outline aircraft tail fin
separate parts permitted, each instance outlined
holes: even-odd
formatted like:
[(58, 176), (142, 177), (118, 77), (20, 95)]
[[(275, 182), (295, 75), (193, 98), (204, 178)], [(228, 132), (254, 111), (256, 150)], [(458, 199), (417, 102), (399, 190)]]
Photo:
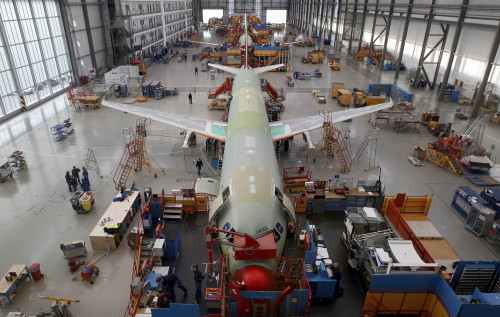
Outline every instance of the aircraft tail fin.
[(248, 29), (247, 16), (245, 13), (244, 21), (245, 31), (244, 29), (245, 35), (245, 63), (244, 68), (247, 69), (249, 68), (248, 57), (248, 51), (249, 49), (247, 41), (248, 39)]

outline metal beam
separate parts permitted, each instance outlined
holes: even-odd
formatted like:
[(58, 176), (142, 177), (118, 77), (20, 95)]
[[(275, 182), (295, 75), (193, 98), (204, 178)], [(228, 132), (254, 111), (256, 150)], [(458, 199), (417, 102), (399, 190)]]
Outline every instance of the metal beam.
[[(476, 96), (471, 114), (472, 119), (473, 118), (477, 117), (481, 106), (483, 102), (483, 98), (487, 84), (488, 83), (492, 68), (494, 62), (497, 54), (500, 42), (500, 23), (499, 23), (496, 31), (494, 40), (491, 47), (484, 75)], [(443, 86), (442, 89), (443, 91)]]
[(426, 28), (424, 35), (424, 39), (423, 39), (421, 52), (418, 64), (416, 73), (414, 79), (414, 83), (417, 84), (420, 77), (420, 73), (423, 67), (423, 62), (425, 58), (425, 52), (427, 48), (427, 44), (434, 17), (434, 8), (436, 1), (437, 0), (432, 0), (432, 2), (429, 11)]
[(337, 49), (337, 44), (339, 41), (339, 27), (340, 23), (339, 22), (341, 9), (342, 1), (340, 0), (338, 0), (337, 9), (336, 29), (335, 36), (335, 41), (334, 45)]
[(86, 27), (87, 36), (91, 57), (92, 65), (96, 72), (98, 71), (97, 63), (95, 53), (94, 45), (92, 36), (92, 32), (90, 28), (90, 24), (87, 5), (86, 0), (81, 0), (82, 8), (83, 15)]
[[(358, 49), (358, 53), (361, 49), (363, 40), (363, 35), (365, 26), (365, 22), (367, 13), (367, 8), (368, 0), (365, 0), (363, 7), (362, 19), (361, 24), (360, 31)], [(412, 1), (414, 0), (410, 0)]]
[(408, 6), (406, 14), (405, 23), (401, 40), (401, 44), (399, 50), (398, 58), (397, 63), (396, 70), (394, 78), (394, 82), (396, 85), (397, 80), (399, 77), (400, 70), (403, 56), (404, 49), (406, 41), (408, 30), (409, 25), (411, 18), (412, 11), (413, 5), (414, 0), (409, 0)]
[(379, 0), (376, 0), (375, 9), (373, 19), (373, 23), (372, 27), (371, 38), (369, 48), (369, 50), (372, 54), (373, 52), (374, 35), (375, 33), (376, 23), (378, 14), (378, 10)]
[(75, 54), (74, 47), (72, 41), (72, 36), (71, 32), (67, 13), (66, 8), (66, 0), (59, 0), (59, 7), (61, 15), (64, 32), (70, 60), (74, 80), (73, 83), (77, 84), (80, 76), (79, 75), (78, 67)]
[(444, 100), (445, 89), (448, 82), (451, 71), (453, 64), (456, 51), (460, 37), (463, 24), (466, 15), (467, 9), (468, 3), (469, 5), (469, 0), (462, 0), (462, 4), (460, 14), (458, 18), (457, 24), (452, 44), (450, 50), (450, 54), (447, 67), (445, 72), (443, 76), (442, 84), (438, 99), (440, 101)]
[(385, 60), (387, 48), (388, 40), (389, 38), (391, 25), (394, 11), (394, 8), (395, 0), (391, 0), (391, 2), (389, 10), (389, 15), (386, 23), (385, 36), (383, 49), (381, 59), (381, 67), (383, 70), (383, 65)]
[(435, 86), (437, 81), (437, 78), (439, 71), (446, 43), (447, 38), (449, 31), (450, 26), (448, 23), (444, 29), (443, 28), (441, 24), (441, 28), (442, 28), (444, 33), (441, 45), (441, 47), (435, 72), (433, 79), (432, 85), (430, 85), (431, 89), (434, 89)]
[(320, 27), (320, 14), (321, 0), (317, 0), (316, 3), (317, 8), (316, 13), (316, 19), (315, 17), (316, 23), (316, 32), (321, 38)]
[(308, 4), (307, 8), (306, 21), (306, 29), (309, 31), (308, 25), (311, 23), (312, 1), (309, 1)]
[[(344, 41), (346, 32), (346, 25), (348, 10), (348, 4), (349, 0), (345, 0), (345, 5), (344, 3), (345, 8), (342, 21), (342, 32), (341, 43)], [(340, 45), (340, 49), (342, 46), (343, 45)]]
[(356, 19), (357, 15), (358, 0), (355, 0), (354, 7), (352, 14), (351, 28), (351, 32), (349, 40), (348, 49), (348, 54), (350, 54), (351, 53), (352, 43), (353, 38), (355, 34)]
[[(336, 4), (335, 6), (336, 2), (335, 0), (332, 0), (331, 7), (330, 23), (329, 28), (330, 33), (329, 34), (329, 39), (330, 41), (334, 32), (333, 31), (333, 25), (334, 15)], [(330, 43), (333, 44), (335, 43)]]

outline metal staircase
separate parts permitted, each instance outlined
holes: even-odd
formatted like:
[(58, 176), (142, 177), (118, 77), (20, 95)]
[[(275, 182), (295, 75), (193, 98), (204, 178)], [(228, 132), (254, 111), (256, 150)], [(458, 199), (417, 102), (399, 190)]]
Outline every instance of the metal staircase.
[(278, 90), (277, 90), (266, 80), (265, 80), (261, 83), (261, 87), (262, 91), (268, 93), (271, 98), (275, 101), (277, 102), (281, 102), (285, 100), (286, 99), (286, 95), (282, 88)]
[(134, 139), (133, 141), (127, 144), (114, 176), (113, 180), (117, 189), (126, 187), (126, 184), (130, 174), (131, 170), (134, 165), (136, 154), (136, 143)]
[[(488, 117), (488, 115), (484, 114), (482, 114), (478, 116), (469, 127), (464, 134), (464, 136), (473, 136), (473, 133), (477, 131), (477, 130), (481, 130), (481, 127), (484, 127), (486, 120)], [(482, 133), (481, 135), (481, 142), (482, 140)], [(479, 144), (481, 143), (480, 141)]]
[(217, 170), (220, 171), (222, 170), (223, 162), (223, 146), (222, 142), (218, 141), (216, 141), (216, 157), (218, 161), (218, 163)]
[(469, 142), (464, 146), (463, 156), (466, 156), (472, 154), (477, 150), (481, 148), (482, 141), (485, 129), (489, 116), (485, 114), (481, 114), (475, 119), (466, 131), (462, 138)]
[(333, 143), (333, 147), (338, 160), (340, 164), (342, 173), (346, 173), (350, 172), (352, 161), (348, 148), (347, 144), (346, 139), (342, 137), (341, 131), (333, 127), (333, 133), (332, 137)]
[(116, 189), (125, 188), (133, 170), (135, 173), (139, 173), (145, 169), (145, 173), (141, 176), (136, 176), (134, 180), (139, 180), (147, 177), (151, 175), (156, 175), (159, 173), (164, 173), (164, 169), (159, 166), (159, 165), (146, 150), (146, 145), (145, 140), (147, 132), (145, 127), (151, 123), (151, 118), (139, 118), (136, 122), (136, 132), (135, 139), (126, 144), (125, 150), (113, 178)]
[(337, 129), (333, 126), (332, 119), (332, 113), (326, 110), (322, 110), (320, 113), (324, 118), (324, 125), (323, 123), (324, 130), (321, 149), (320, 148), (320, 152), (326, 152), (326, 158), (331, 161), (336, 156), (341, 168), (342, 173), (349, 173), (352, 165), (352, 159), (349, 152), (348, 145), (346, 139), (342, 135), (341, 131)]
[(220, 118), (221, 121), (224, 122), (228, 122), (229, 112), (230, 111), (225, 111)]
[(291, 162), (295, 162), (296, 160), (296, 147), (292, 139), (291, 141), (290, 139), (289, 144), (289, 149), (288, 147), (289, 155), (289, 161)]
[(278, 141), (274, 143), (275, 151), (276, 158), (279, 162), (280, 156), (280, 141)]
[(231, 78), (227, 77), (223, 84), (216, 89), (214, 88), (209, 89), (208, 94), (208, 99), (216, 99), (218, 95), (219, 95), (226, 92), (231, 92), (232, 90), (232, 83)]
[(365, 136), (357, 150), (353, 158), (353, 160), (358, 160), (364, 153), (367, 146), (372, 140), (376, 133), (376, 131), (377, 130), (373, 129), (369, 131)]

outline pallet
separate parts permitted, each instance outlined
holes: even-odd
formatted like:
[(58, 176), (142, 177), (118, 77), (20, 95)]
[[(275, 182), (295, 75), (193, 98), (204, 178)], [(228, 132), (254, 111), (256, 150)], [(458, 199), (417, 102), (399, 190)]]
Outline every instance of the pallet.
[(408, 156), (408, 161), (413, 164), (411, 165), (418, 166), (423, 166), (423, 164), (420, 160), (413, 156)]
[(127, 104), (133, 104), (136, 100), (136, 98), (128, 98), (124, 100), (124, 103)]
[(467, 179), (475, 185), (478, 186), (496, 186), (500, 185), (500, 182), (499, 182), (488, 175), (487, 175), (470, 174), (465, 176), (466, 178)]

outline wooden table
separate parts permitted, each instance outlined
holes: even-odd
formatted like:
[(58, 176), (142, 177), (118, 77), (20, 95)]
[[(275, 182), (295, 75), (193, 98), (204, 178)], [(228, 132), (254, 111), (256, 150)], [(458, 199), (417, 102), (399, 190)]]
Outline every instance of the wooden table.
[[(122, 224), (123, 222), (128, 226), (131, 220), (130, 218), (129, 211), (133, 206), (140, 193), (139, 191), (132, 191), (127, 198), (122, 201), (112, 202), (106, 211), (102, 216), (92, 231), (89, 236), (93, 250), (108, 250), (108, 241), (110, 250), (115, 250), (125, 234), (121, 228), (118, 234), (111, 235), (104, 232), (105, 227), (115, 224)], [(122, 197), (119, 192), (116, 197)]]
[[(17, 293), (13, 293), (19, 290), (23, 284), (24, 280), (19, 280), (24, 271), (27, 275), (27, 278), (31, 278), (29, 273), (27, 269), (27, 264), (16, 264), (11, 267), (5, 275), (1, 277), (0, 284), (0, 303), (7, 303), (12, 304), (12, 299)], [(9, 272), (16, 272), (16, 277), (11, 280), (13, 281), (8, 281), (4, 278), (11, 273)]]

